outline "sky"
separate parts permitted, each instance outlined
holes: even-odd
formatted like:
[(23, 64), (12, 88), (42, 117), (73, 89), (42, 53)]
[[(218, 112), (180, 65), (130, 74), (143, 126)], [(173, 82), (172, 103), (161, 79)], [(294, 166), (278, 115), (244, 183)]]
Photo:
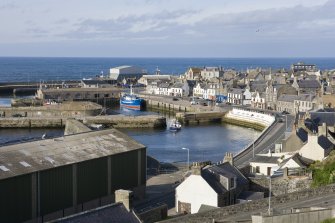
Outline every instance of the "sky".
[(335, 57), (335, 0), (282, 0), (278, 1), (260, 0), (133, 0), (97, 0), (93, 1), (83, 0), (0, 0), (0, 56), (94, 57), (270, 57)]

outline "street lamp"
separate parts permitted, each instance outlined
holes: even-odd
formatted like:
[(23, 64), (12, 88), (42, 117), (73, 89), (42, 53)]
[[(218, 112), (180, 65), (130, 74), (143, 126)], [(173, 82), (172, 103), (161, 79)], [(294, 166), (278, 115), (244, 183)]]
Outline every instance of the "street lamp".
[(188, 148), (184, 148), (183, 146), (182, 150), (187, 150), (188, 154), (187, 159), (187, 169), (189, 169), (189, 149)]
[(271, 175), (269, 175), (268, 179), (269, 177), (269, 199), (268, 210), (268, 214), (270, 217), (271, 209)]

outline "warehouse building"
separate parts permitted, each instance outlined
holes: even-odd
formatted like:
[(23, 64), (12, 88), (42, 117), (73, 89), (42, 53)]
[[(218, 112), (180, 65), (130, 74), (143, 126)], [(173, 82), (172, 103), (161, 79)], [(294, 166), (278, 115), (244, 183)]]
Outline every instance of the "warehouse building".
[(111, 68), (110, 71), (110, 79), (114, 80), (118, 82), (122, 81), (124, 79), (134, 78), (139, 79), (144, 74), (144, 70), (142, 68), (134, 66), (130, 66), (124, 65), (126, 66), (122, 66)]
[(118, 189), (128, 189), (134, 191), (135, 197), (144, 197), (146, 182), (146, 148), (121, 132), (114, 129), (83, 133), (52, 139), (47, 139), (7, 146), (0, 148), (0, 216), (1, 222), (41, 222), (69, 215), (114, 202), (114, 191)]

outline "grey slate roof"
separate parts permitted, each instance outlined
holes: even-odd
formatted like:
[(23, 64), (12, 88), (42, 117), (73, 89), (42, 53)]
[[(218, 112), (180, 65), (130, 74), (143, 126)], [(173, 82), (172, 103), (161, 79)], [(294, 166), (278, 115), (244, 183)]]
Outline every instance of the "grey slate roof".
[(328, 141), (330, 140), (326, 137), (322, 135), (318, 137), (318, 144), (325, 150), (330, 152), (329, 150), (333, 148), (334, 146), (331, 141)]
[(301, 80), (298, 82), (299, 88), (316, 88), (316, 89), (321, 87), (320, 83), (316, 80)]
[(122, 203), (116, 203), (114, 204), (105, 206), (77, 214), (63, 218), (52, 221), (51, 223), (107, 223), (140, 223), (141, 221), (136, 217), (134, 213), (130, 212), (127, 211), (127, 210)]
[(303, 128), (299, 128), (296, 132), (296, 134), (301, 141), (305, 143), (308, 139), (308, 134)]
[(228, 92), (228, 93), (239, 94), (243, 94), (244, 90), (243, 89), (235, 88), (231, 88)]
[(297, 95), (288, 95), (282, 94), (284, 95), (280, 95), (278, 99), (278, 101), (292, 102), (292, 104), (297, 97)]
[(250, 183), (249, 182), (248, 180), (236, 167), (232, 166), (228, 161), (224, 163), (218, 165), (214, 165), (209, 167), (205, 167), (202, 171), (202, 176), (211, 187), (219, 194), (221, 194), (227, 191), (227, 187), (226, 189), (219, 181), (219, 176), (223, 176), (229, 178), (236, 178), (236, 187), (242, 186)]
[(291, 157), (284, 160), (282, 162), (280, 165), (280, 168), (282, 168), (286, 163), (292, 159), (293, 160), (302, 168), (306, 168), (307, 167), (315, 161), (308, 159), (301, 156), (297, 153), (295, 154)]
[(265, 163), (278, 164), (278, 159), (279, 159), (278, 157), (268, 156), (263, 156), (257, 155), (249, 162), (260, 163)]
[(174, 84), (171, 86), (174, 88), (181, 88), (185, 85), (182, 83), (178, 82)]
[(335, 112), (310, 112), (311, 118), (316, 124), (321, 125), (322, 123), (326, 123), (329, 126), (334, 126), (335, 124)]

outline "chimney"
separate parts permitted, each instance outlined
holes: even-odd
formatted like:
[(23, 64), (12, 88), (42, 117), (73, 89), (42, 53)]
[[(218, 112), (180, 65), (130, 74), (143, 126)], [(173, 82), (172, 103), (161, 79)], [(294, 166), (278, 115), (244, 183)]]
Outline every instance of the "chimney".
[(225, 153), (227, 154), (225, 154), (223, 162), (229, 162), (233, 167), (234, 163), (233, 158), (233, 154), (228, 152)]
[(133, 192), (129, 190), (126, 190), (120, 189), (115, 191), (115, 202), (122, 202), (125, 207), (128, 211), (130, 211), (132, 210), (133, 196)]
[(322, 123), (322, 126), (318, 126), (318, 131), (319, 135), (318, 133), (319, 136), (323, 135), (323, 136), (327, 137), (327, 127), (326, 123)]

